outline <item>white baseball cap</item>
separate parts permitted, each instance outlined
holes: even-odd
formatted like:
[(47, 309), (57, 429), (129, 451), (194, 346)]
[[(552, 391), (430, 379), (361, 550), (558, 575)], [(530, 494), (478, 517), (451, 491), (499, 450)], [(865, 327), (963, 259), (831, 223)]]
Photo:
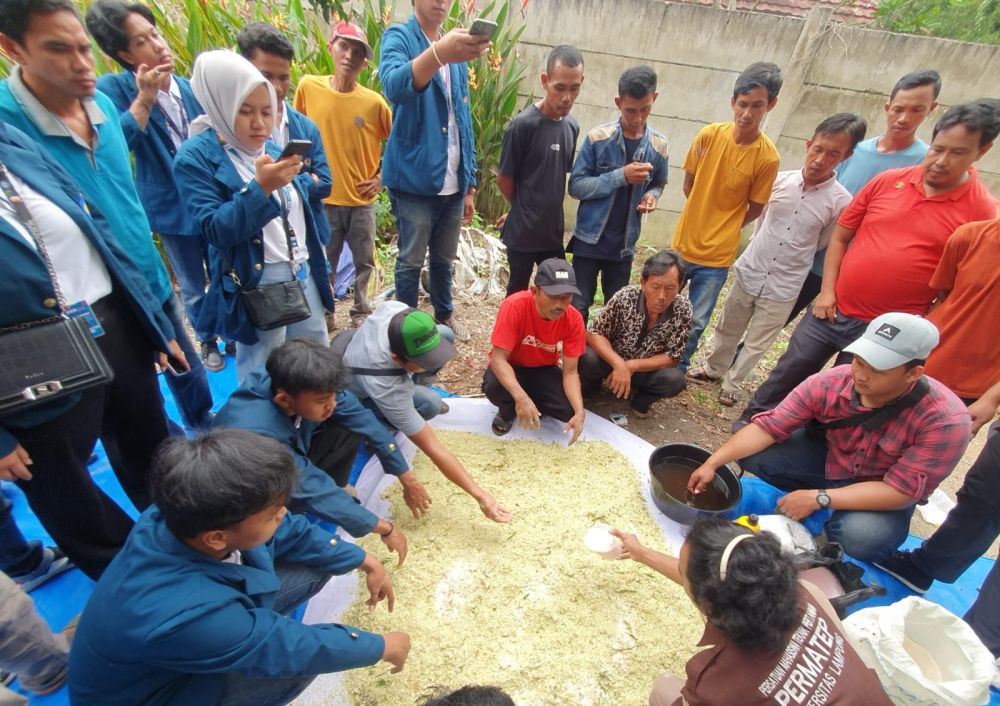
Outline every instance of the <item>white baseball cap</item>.
[(843, 350), (858, 356), (875, 369), (881, 371), (901, 366), (913, 360), (925, 360), (939, 342), (939, 332), (934, 324), (922, 317), (911, 314), (894, 312), (881, 315), (871, 321), (863, 335)]

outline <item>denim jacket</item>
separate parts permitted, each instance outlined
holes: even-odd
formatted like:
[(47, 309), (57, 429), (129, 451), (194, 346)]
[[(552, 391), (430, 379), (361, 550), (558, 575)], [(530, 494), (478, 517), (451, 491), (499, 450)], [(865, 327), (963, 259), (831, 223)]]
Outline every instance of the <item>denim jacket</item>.
[(597, 243), (605, 228), (617, 189), (627, 187), (624, 172), (625, 165), (635, 160), (653, 163), (653, 169), (647, 182), (632, 190), (623, 256), (628, 256), (633, 252), (640, 233), (641, 219), (636, 209), (643, 196), (650, 194), (659, 200), (667, 180), (668, 158), (668, 141), (664, 135), (648, 126), (634, 155), (626, 156), (620, 121), (614, 121), (594, 128), (587, 134), (578, 152), (569, 181), (569, 195), (580, 200), (573, 236), (586, 243)]

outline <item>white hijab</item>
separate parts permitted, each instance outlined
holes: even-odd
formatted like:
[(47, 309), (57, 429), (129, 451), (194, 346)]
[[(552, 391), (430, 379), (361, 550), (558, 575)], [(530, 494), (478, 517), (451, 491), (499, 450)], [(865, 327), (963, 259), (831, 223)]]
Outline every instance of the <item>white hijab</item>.
[(261, 85), (266, 85), (270, 98), (272, 115), (277, 116), (277, 100), (273, 87), (253, 64), (237, 53), (227, 50), (215, 50), (201, 53), (195, 61), (191, 79), (191, 86), (196, 97), (206, 112), (190, 124), (190, 135), (193, 136), (209, 128), (213, 129), (231, 146), (253, 159), (262, 153), (264, 149), (252, 150), (237, 139), (234, 130), (235, 119), (248, 95)]

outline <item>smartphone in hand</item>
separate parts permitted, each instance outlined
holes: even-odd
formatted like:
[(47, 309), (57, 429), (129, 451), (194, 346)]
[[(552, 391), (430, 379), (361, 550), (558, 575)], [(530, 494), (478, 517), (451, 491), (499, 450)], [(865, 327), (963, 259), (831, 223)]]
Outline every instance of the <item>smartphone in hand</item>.
[(295, 155), (305, 158), (311, 151), (313, 143), (309, 140), (291, 139), (287, 144), (279, 157), (279, 160)]
[(476, 18), (469, 29), (469, 33), (473, 35), (482, 36), (489, 38), (492, 38), (498, 27), (498, 23), (482, 18)]

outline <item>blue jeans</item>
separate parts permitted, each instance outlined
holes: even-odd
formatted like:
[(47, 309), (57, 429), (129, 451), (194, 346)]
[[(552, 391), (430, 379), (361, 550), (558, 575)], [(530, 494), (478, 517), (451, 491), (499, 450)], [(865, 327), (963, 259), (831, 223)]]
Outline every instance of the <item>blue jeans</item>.
[[(286, 706), (307, 688), (317, 675), (309, 675), (281, 678), (270, 678), (250, 677), (236, 671), (226, 674), (226, 687), (218, 706)], [(331, 574), (307, 567), (278, 564), (275, 570), (280, 579), (280, 587), (273, 608), (278, 613), (287, 614), (319, 592), (331, 578)]]
[(38, 541), (27, 541), (18, 527), (12, 512), (12, 503), (0, 489), (0, 571), (13, 578), (29, 574), (40, 566), (43, 556), (43, 544)]
[(164, 378), (175, 400), (185, 426), (189, 430), (206, 429), (211, 423), (213, 401), (205, 370), (198, 352), (196, 352), (184, 325), (184, 313), (178, 298), (173, 293), (163, 306), (163, 310), (175, 331), (175, 337), (190, 366), (190, 370), (187, 374), (176, 376), (168, 371), (164, 372)]
[(418, 307), (419, 279), (425, 258), (429, 258), (429, 295), (436, 319), (440, 322), (447, 321), (453, 313), (452, 290), (453, 264), (456, 258), (465, 198), (459, 193), (447, 196), (422, 196), (391, 190), (389, 194), (397, 225), (399, 251), (395, 267), (396, 299), (414, 307)]
[(580, 294), (573, 296), (573, 306), (582, 314), (585, 325), (589, 317), (589, 308), (593, 303), (596, 292), (598, 275), (601, 274), (601, 286), (605, 304), (610, 300), (613, 295), (629, 283), (633, 258), (630, 257), (624, 260), (605, 260), (573, 255), (572, 265)]
[[(739, 461), (743, 469), (769, 484), (786, 491), (843, 487), (852, 483), (849, 479), (832, 481), (826, 478), (827, 445), (824, 437), (811, 435), (800, 429), (793, 433), (787, 440)], [(915, 504), (902, 509), (877, 511), (834, 510), (825, 527), (825, 534), (829, 540), (840, 543), (847, 554), (861, 561), (874, 562), (884, 559), (906, 539)]]
[(728, 276), (728, 268), (711, 267), (688, 263), (688, 296), (692, 306), (693, 316), (689, 339), (679, 369), (686, 370), (697, 349), (700, 338), (710, 321), (712, 313)]
[[(238, 384), (242, 383), (250, 372), (264, 365), (271, 351), (283, 344), (287, 339), (304, 338), (315, 340), (325, 346), (329, 345), (324, 306), (317, 286), (310, 272), (308, 263), (303, 263), (306, 270), (303, 285), (306, 298), (310, 308), (310, 316), (305, 320), (286, 326), (265, 331), (257, 329), (258, 342), (249, 346), (238, 342), (236, 359)], [(292, 276), (288, 262), (265, 263), (258, 286), (262, 287), (291, 280)]]
[(198, 324), (200, 308), (205, 295), (208, 266), (208, 244), (201, 235), (177, 235), (160, 233), (159, 237), (168, 256), (173, 272), (180, 287), (180, 292), (184, 309), (199, 342), (211, 342), (217, 337), (214, 332), (201, 329)]

